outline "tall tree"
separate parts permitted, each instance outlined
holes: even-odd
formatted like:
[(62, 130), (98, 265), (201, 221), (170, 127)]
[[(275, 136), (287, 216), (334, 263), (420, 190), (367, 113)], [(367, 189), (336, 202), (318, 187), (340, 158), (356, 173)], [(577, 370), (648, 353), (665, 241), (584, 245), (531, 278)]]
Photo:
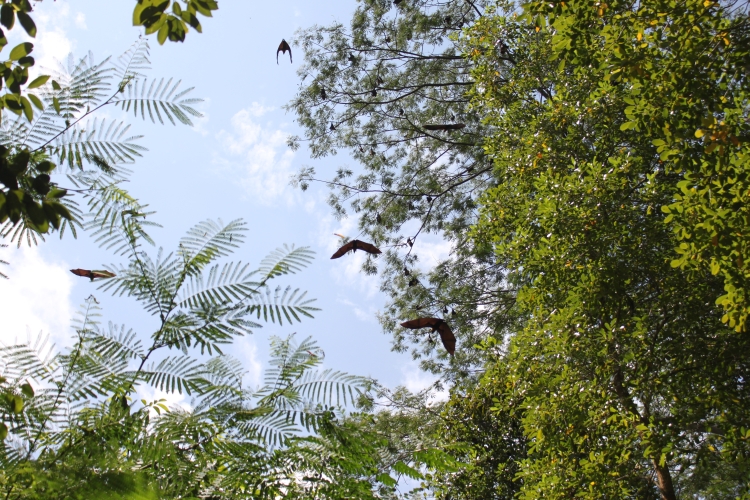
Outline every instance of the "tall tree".
[[(329, 203), (337, 216), (357, 215), (361, 232), (387, 250), (379, 263), (368, 257), (364, 271), (381, 273), (383, 289), (392, 299), (382, 320), (385, 329), (393, 333), (398, 350), (413, 346), (413, 355), (423, 359), (422, 366), (437, 372), (447, 367), (447, 358), (437, 350), (434, 340), (423, 332), (409, 332), (396, 326), (402, 321), (420, 316), (444, 316), (458, 335), (458, 346), (449, 376), (463, 376), (476, 367), (479, 354), (472, 346), (487, 336), (497, 334), (512, 325), (513, 285), (507, 282), (505, 268), (488, 247), (477, 247), (467, 231), (476, 220), (477, 197), (494, 183), (491, 164), (483, 152), (483, 139), (490, 132), (480, 124), (481, 110), (471, 108), (467, 91), (472, 87), (471, 66), (458, 45), (458, 32), (480, 16), (487, 2), (424, 0), (393, 3), (388, 0), (361, 1), (348, 27), (338, 23), (326, 27), (314, 26), (298, 33), (296, 42), (305, 51), (305, 62), (299, 71), (303, 85), (290, 105), (304, 131), (304, 137), (291, 138), (293, 148), (306, 140), (314, 158), (346, 150), (362, 169), (340, 168), (334, 175), (318, 177), (313, 168), (303, 169), (296, 180), (305, 190), (311, 182), (322, 182), (332, 187)], [(419, 262), (426, 234), (434, 234), (450, 243), (451, 255), (435, 264), (425, 262), (426, 269), (420, 271)]]
[(582, 2), (530, 2), (526, 11), (535, 23), (549, 25), (554, 37), (555, 54), (563, 64), (571, 64), (574, 72), (623, 86), (628, 94), (627, 120), (620, 126), (648, 137), (655, 145), (665, 172), (676, 174), (677, 189), (672, 203), (662, 205), (679, 240), (671, 265), (701, 273), (707, 270), (723, 278), (724, 292), (715, 298), (727, 311), (722, 321), (738, 331), (744, 331), (750, 308), (750, 293), (748, 289), (750, 245), (746, 228), (750, 219), (747, 202), (750, 191), (746, 111), (748, 106), (747, 58), (750, 51), (750, 17), (747, 3), (736, 1), (721, 2), (691, 0), (683, 2), (659, 1), (645, 3), (613, 2), (594, 8)]
[[(742, 212), (728, 211), (743, 199), (742, 120), (722, 122), (719, 114), (706, 118), (696, 97), (713, 90), (712, 99), (744, 103), (744, 12), (719, 9), (717, 3), (599, 4), (560, 2), (529, 4), (526, 17), (510, 17), (511, 5), (417, 2), (365, 2), (354, 16), (351, 31), (337, 24), (321, 34), (302, 33), (301, 41), (311, 57), (301, 76), (313, 76), (293, 103), (315, 156), (349, 148), (364, 170), (358, 177), (343, 167), (328, 183), (335, 187), (330, 204), (342, 216), (348, 198), (364, 232), (378, 243), (393, 246), (386, 256), (383, 287), (393, 298), (382, 320), (403, 347), (404, 334), (394, 325), (422, 310), (438, 316), (456, 305), (460, 352), (447, 375), (458, 378), (489, 361), (477, 393), (469, 386), (455, 391), (447, 417), (458, 430), (449, 439), (469, 451), (457, 454), (475, 467), (440, 479), (440, 495), (546, 497), (735, 497), (747, 494), (749, 406), (747, 350), (749, 338), (742, 328), (741, 292), (725, 300), (744, 263), (740, 248)], [(432, 269), (428, 282), (410, 267), (424, 231), (439, 231), (456, 244), (452, 258)], [(443, 11), (464, 9), (473, 17), (465, 38), (436, 38)], [(694, 231), (706, 231), (701, 247), (715, 253), (724, 231), (735, 231), (722, 258), (732, 266), (708, 265), (710, 259), (691, 252)], [(496, 474), (463, 490), (460, 485), (488, 460)], [(699, 62), (719, 43), (733, 53), (702, 67)], [(467, 393), (481, 400), (485, 392), (496, 398), (488, 420), (483, 405), (463, 401)], [(480, 440), (460, 429), (485, 429), (494, 436)], [(514, 431), (524, 433), (515, 447), (501, 444)], [(661, 112), (670, 95), (679, 101), (675, 112)], [(718, 171), (718, 176), (690, 177), (696, 168)], [(485, 454), (488, 441), (498, 446), (495, 463)], [(304, 188), (315, 176), (309, 169), (298, 177)], [(694, 130), (680, 122), (702, 115)], [(443, 85), (455, 90), (453, 99), (436, 90)], [(444, 109), (461, 119), (435, 119)], [(720, 161), (703, 161), (711, 154), (730, 155)], [(674, 156), (694, 167), (669, 165)], [(696, 142), (699, 156), (684, 155)], [(694, 258), (675, 258), (674, 248)], [(443, 150), (450, 161), (434, 162)], [(694, 196), (707, 198), (701, 209)]]
[[(707, 269), (688, 271), (670, 265), (672, 252), (680, 243), (661, 208), (672, 204), (681, 175), (666, 167), (655, 137), (630, 127), (632, 88), (587, 66), (558, 63), (555, 50), (565, 41), (553, 30), (544, 29), (537, 17), (528, 23), (498, 16), (483, 17), (471, 31), (466, 44), (476, 63), (475, 103), (486, 112), (486, 123), (499, 131), (486, 141), (486, 152), (493, 160), (498, 184), (484, 194), (475, 237), (488, 243), (515, 274), (520, 285), (516, 303), (526, 319), (525, 326), (510, 338), (507, 354), (487, 377), (503, 376), (516, 398), (523, 398), (521, 419), (528, 442), (528, 456), (519, 462), (520, 498), (559, 497), (627, 497), (675, 499), (683, 495), (730, 497), (746, 494), (750, 395), (746, 382), (750, 367), (742, 354), (750, 347), (750, 336), (722, 324), (723, 309), (714, 303), (724, 284)], [(527, 34), (523, 44), (509, 44), (516, 63), (506, 79), (499, 77), (498, 43), (520, 25)], [(543, 74), (546, 93), (536, 89)]]

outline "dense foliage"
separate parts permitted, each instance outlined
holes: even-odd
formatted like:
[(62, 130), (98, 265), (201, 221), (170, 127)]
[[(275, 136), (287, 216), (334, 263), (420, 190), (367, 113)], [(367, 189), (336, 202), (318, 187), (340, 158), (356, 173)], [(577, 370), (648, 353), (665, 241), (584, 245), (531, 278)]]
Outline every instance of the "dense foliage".
[[(585, 2), (533, 2), (518, 11), (513, 4), (414, 1), (397, 3), (368, 1), (355, 13), (350, 30), (340, 25), (301, 33), (309, 57), (301, 75), (313, 77), (293, 103), (316, 156), (346, 148), (363, 164), (360, 172), (342, 168), (330, 181), (334, 212), (344, 215), (344, 200), (359, 193), (350, 208), (359, 215), (360, 228), (378, 243), (391, 246), (382, 283), (392, 300), (382, 319), (400, 349), (407, 334), (395, 326), (422, 310), (445, 313), (459, 332), (457, 356), (442, 374), (456, 383), (442, 418), (450, 432), (440, 434), (443, 444), (468, 465), (459, 474), (439, 475), (435, 492), (446, 498), (732, 498), (750, 495), (750, 451), (748, 334), (744, 326), (745, 196), (744, 135), (747, 14), (741, 5), (700, 2), (597, 3)], [(414, 264), (422, 235), (432, 231), (453, 242), (451, 257), (424, 272), (402, 267)], [(454, 18), (472, 23), (461, 35), (446, 36)], [(464, 123), (457, 131), (433, 133), (427, 125)], [(308, 169), (297, 178), (305, 186), (315, 175)], [(412, 276), (425, 277), (417, 286), (409, 286)], [(440, 371), (434, 361), (423, 366)]]

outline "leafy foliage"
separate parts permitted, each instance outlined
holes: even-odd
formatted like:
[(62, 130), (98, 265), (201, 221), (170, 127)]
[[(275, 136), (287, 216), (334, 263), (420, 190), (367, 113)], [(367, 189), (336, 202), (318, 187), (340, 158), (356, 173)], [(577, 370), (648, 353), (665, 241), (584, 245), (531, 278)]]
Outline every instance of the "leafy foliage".
[[(262, 325), (249, 320), (258, 305), (265, 307), (263, 291), (270, 281), (302, 270), (313, 256), (309, 249), (285, 246), (269, 255), (258, 270), (249, 271), (247, 264), (217, 262), (233, 253), (244, 240), (245, 223), (204, 221), (188, 231), (175, 253), (149, 258), (139, 242), (147, 237), (141, 218), (123, 219), (110, 230), (126, 247), (115, 247), (130, 263), (113, 267), (117, 275), (101, 282), (100, 289), (138, 300), (157, 322), (148, 340), (126, 326), (101, 325), (99, 305), (93, 295), (87, 300), (75, 325), (77, 343), (65, 352), (56, 352), (42, 336), (37, 342), (0, 348), (3, 428), (8, 437), (0, 452), (0, 483), (7, 498), (83, 498), (87, 495), (139, 495), (143, 497), (275, 498), (279, 495), (315, 491), (327, 498), (339, 498), (342, 490), (371, 494), (382, 482), (362, 471), (381, 470), (377, 444), (368, 443), (369, 435), (347, 422), (344, 412), (366, 397), (371, 384), (366, 379), (319, 367), (325, 354), (310, 337), (296, 344), (293, 337), (271, 339), (271, 366), (260, 389), (245, 387), (243, 364), (219, 351), (222, 346)], [(164, 401), (137, 400), (137, 394), (145, 388), (193, 396), (189, 409), (167, 407)], [(316, 309), (295, 290), (287, 299), (279, 298), (275, 307), (309, 316)], [(323, 489), (302, 475), (324, 473), (329, 484)], [(334, 475), (325, 461), (335, 456), (340, 466)], [(206, 359), (196, 355), (197, 349), (220, 354)], [(107, 215), (91, 222), (110, 228)], [(282, 316), (270, 314), (270, 321), (283, 324)], [(109, 238), (102, 238), (102, 245), (111, 245)]]
[[(82, 228), (83, 211), (72, 195), (77, 194), (86, 201), (88, 213), (102, 223), (85, 225), (101, 237), (116, 245), (110, 230), (121, 218), (144, 217), (149, 213), (121, 187), (129, 173), (127, 165), (132, 164), (146, 149), (137, 142), (142, 136), (130, 134), (130, 124), (117, 120), (99, 120), (92, 116), (97, 110), (110, 105), (133, 111), (135, 116), (150, 117), (151, 121), (191, 124), (189, 116), (200, 116), (193, 106), (201, 100), (189, 98), (188, 94), (192, 89), (179, 90), (180, 81), (148, 80), (144, 74), (149, 68), (147, 41), (140, 40), (115, 61), (105, 60), (97, 64), (91, 55), (77, 60), (70, 56), (66, 65), (60, 64), (51, 83), (42, 85), (40, 102), (44, 104), (44, 110), (31, 122), (20, 116), (16, 121), (4, 121), (0, 132), (0, 142), (4, 143), (0, 173), (0, 180), (6, 189), (0, 191), (0, 222), (4, 222), (1, 234), (21, 244), (24, 237), (30, 245), (49, 233), (59, 229), (61, 237), (67, 227), (76, 235), (76, 228)], [(64, 173), (71, 184), (64, 187), (58, 177)], [(63, 164), (67, 169), (57, 168)]]
[[(309, 61), (300, 71), (304, 85), (292, 104), (315, 157), (347, 149), (362, 166), (358, 172), (342, 168), (329, 179), (318, 179), (312, 169), (302, 170), (296, 180), (303, 189), (322, 181), (333, 188), (330, 203), (336, 215), (358, 214), (360, 229), (387, 252), (383, 267), (368, 259), (364, 271), (382, 272), (382, 287), (393, 299), (380, 319), (400, 348), (415, 342), (414, 357), (431, 354), (429, 338), (411, 338), (395, 325), (418, 315), (441, 316), (456, 326), (458, 354), (447, 367), (432, 359), (421, 364), (456, 382), (444, 418), (450, 423), (442, 444), (447, 452), (468, 465), (457, 473), (437, 474), (431, 488), (441, 498), (676, 498), (680, 496), (730, 498), (747, 496), (747, 364), (739, 354), (748, 348), (743, 322), (742, 240), (746, 232), (741, 205), (746, 168), (742, 162), (746, 15), (744, 4), (707, 2), (651, 3), (530, 2), (521, 16), (509, 2), (366, 2), (355, 12), (350, 29), (340, 25), (301, 32), (299, 39)], [(430, 231), (452, 243), (451, 256), (429, 270), (416, 269), (416, 258)], [(468, 20), (470, 27), (445, 39), (455, 18)]]
[(678, 175), (672, 202), (662, 207), (678, 239), (672, 265), (700, 273), (706, 270), (723, 278), (725, 292), (716, 301), (727, 310), (723, 321), (739, 331), (744, 330), (749, 309), (746, 286), (749, 272), (745, 263), (748, 257), (747, 222), (748, 169), (745, 113), (748, 105), (748, 90), (745, 71), (750, 38), (747, 5), (740, 2), (653, 2), (635, 7), (620, 1), (599, 12), (576, 2), (570, 4), (533, 2), (528, 7), (528, 13), (550, 21), (555, 32), (554, 51), (563, 63), (573, 64), (575, 68), (594, 67), (599, 69), (589, 76), (610, 85), (621, 85), (627, 89), (628, 106), (625, 111), (627, 119), (621, 126), (650, 138), (666, 172)]
[[(482, 353), (472, 347), (488, 336), (503, 335), (517, 320), (512, 311), (516, 286), (507, 280), (507, 267), (486, 247), (478, 247), (467, 233), (477, 217), (478, 196), (495, 183), (491, 164), (483, 150), (483, 141), (494, 129), (481, 123), (482, 109), (471, 107), (467, 91), (472, 87), (471, 62), (464, 57), (458, 36), (464, 26), (474, 24), (489, 3), (423, 0), (404, 2), (369, 0), (360, 2), (349, 25), (314, 26), (298, 33), (296, 43), (305, 51), (305, 63), (299, 70), (303, 86), (287, 108), (295, 112), (305, 135), (289, 139), (293, 147), (305, 141), (316, 159), (345, 149), (361, 167), (358, 171), (343, 167), (329, 177), (318, 176), (312, 167), (303, 168), (294, 181), (305, 190), (314, 181), (331, 186), (329, 203), (336, 217), (358, 216), (359, 230), (385, 252), (377, 261), (369, 256), (362, 269), (368, 273), (381, 272), (382, 288), (392, 299), (380, 319), (385, 329), (393, 334), (397, 350), (410, 349), (424, 368), (459, 379), (482, 365)], [(422, 316), (446, 317), (457, 337), (459, 348), (450, 363), (429, 337), (398, 327), (402, 321)], [(421, 260), (435, 241), (445, 241), (450, 253), (435, 263)], [(465, 126), (452, 131), (429, 130), (435, 124), (461, 124)]]

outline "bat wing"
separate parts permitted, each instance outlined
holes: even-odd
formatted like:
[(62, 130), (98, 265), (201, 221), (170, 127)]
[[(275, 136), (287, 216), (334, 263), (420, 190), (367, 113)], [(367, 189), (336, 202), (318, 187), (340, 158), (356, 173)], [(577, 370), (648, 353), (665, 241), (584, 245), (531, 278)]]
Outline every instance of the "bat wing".
[(364, 251), (368, 253), (377, 255), (382, 253), (381, 250), (372, 244), (360, 241), (357, 241), (357, 249), (363, 250)]
[(451, 356), (453, 356), (455, 351), (456, 339), (452, 331), (446, 322), (443, 321), (437, 328), (439, 334), (442, 342), (444, 346)]
[(438, 318), (419, 318), (417, 319), (408, 321), (401, 323), (402, 327), (410, 329), (419, 329), (428, 327), (433, 328), (438, 328), (444, 321)]
[(279, 52), (284, 53), (288, 52), (289, 50), (290, 56), (290, 62), (294, 62), (292, 60), (292, 53), (291, 48), (287, 42), (283, 39), (282, 40), (277, 50), (277, 63), (278, 65), (278, 60)]
[(105, 279), (112, 278), (116, 276), (115, 274), (105, 270), (93, 270), (95, 271), (91, 271), (91, 277), (92, 279), (99, 278)]
[(335, 252), (331, 258), (332, 259), (337, 259), (341, 257), (353, 249), (354, 244), (354, 240), (344, 245)]
[(92, 272), (88, 270), (77, 268), (79, 269), (74, 269), (70, 270), (70, 272), (78, 276), (84, 277), (91, 278)]

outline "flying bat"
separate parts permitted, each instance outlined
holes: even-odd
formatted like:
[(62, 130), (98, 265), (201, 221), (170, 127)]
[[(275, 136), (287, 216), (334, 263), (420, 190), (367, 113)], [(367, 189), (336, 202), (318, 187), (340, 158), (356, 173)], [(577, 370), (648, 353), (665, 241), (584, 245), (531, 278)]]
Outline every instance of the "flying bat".
[(115, 274), (105, 270), (87, 270), (78, 268), (70, 270), (75, 275), (88, 278), (92, 281), (98, 278), (102, 279), (106, 279), (111, 278), (116, 276)]
[(466, 125), (462, 123), (455, 123), (453, 124), (427, 124), (423, 125), (424, 129), (432, 131), (441, 131), (443, 130), (450, 131), (463, 129)]
[(371, 254), (377, 255), (382, 253), (380, 249), (373, 245), (369, 243), (363, 242), (359, 240), (352, 240), (337, 250), (330, 259), (336, 259), (341, 257), (350, 251), (355, 252), (359, 249)]
[(432, 328), (433, 332), (437, 331), (439, 333), (442, 343), (450, 355), (453, 356), (455, 351), (456, 339), (452, 331), (448, 325), (444, 320), (437, 318), (419, 318), (417, 319), (408, 321), (401, 323), (402, 327), (414, 330), (424, 328)]
[(291, 48), (287, 42), (283, 39), (282, 40), (277, 50), (277, 64), (278, 66), (278, 62), (279, 52), (280, 52), (284, 54), (288, 51), (290, 55), (290, 63), (293, 62), (292, 59), (292, 52)]

